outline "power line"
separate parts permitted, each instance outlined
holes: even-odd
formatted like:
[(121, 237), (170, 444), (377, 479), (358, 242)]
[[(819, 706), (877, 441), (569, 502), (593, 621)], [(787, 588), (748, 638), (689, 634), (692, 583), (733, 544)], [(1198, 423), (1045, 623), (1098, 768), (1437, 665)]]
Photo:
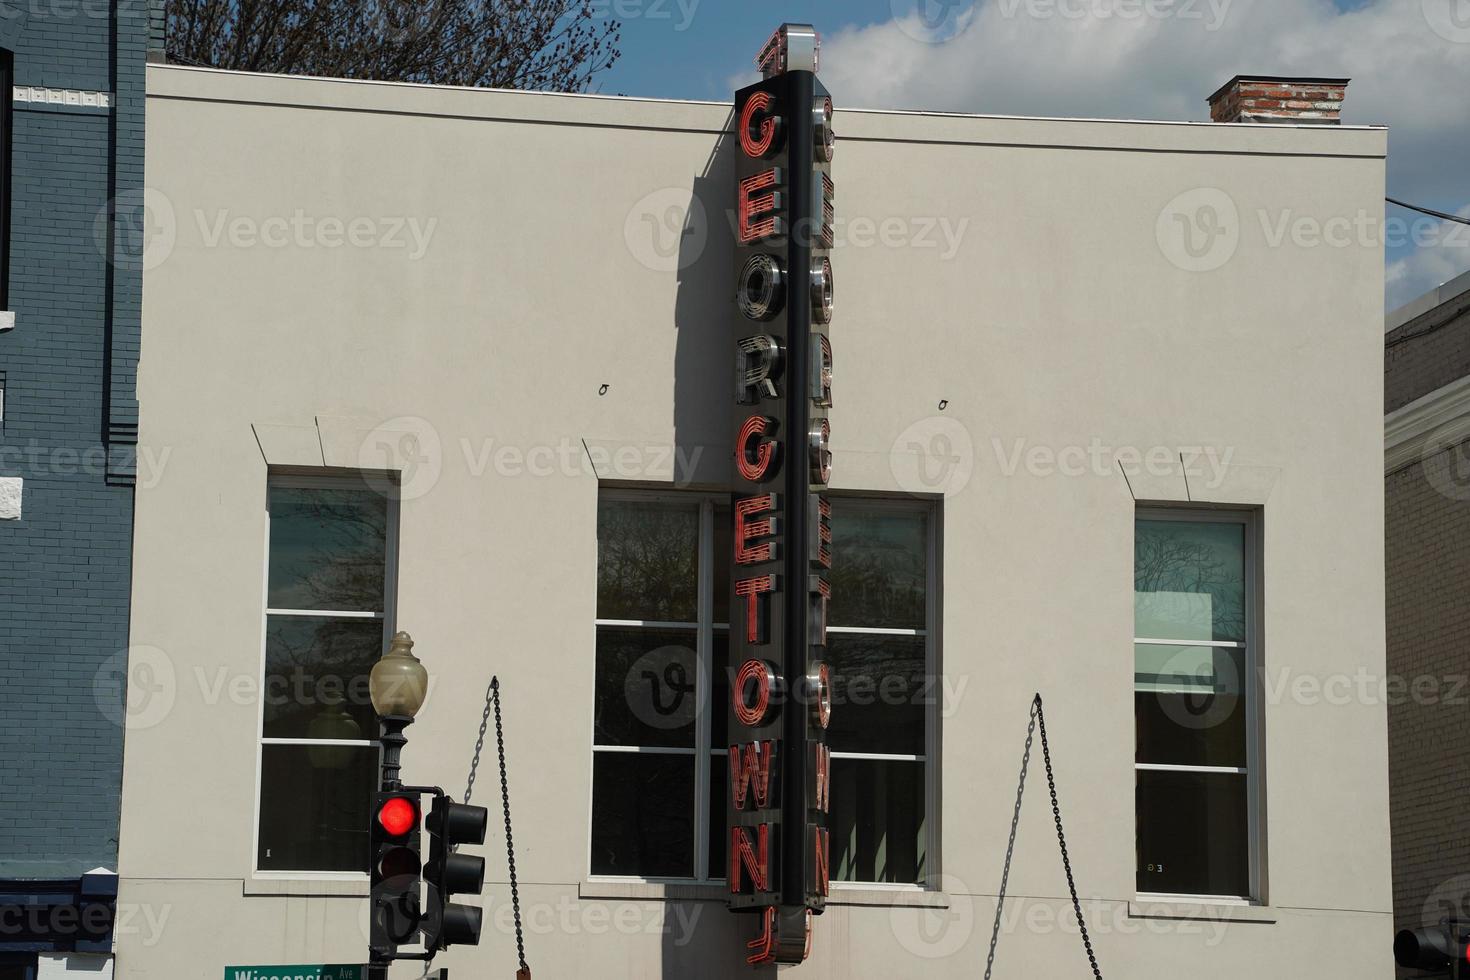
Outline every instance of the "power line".
[[(1385, 347), (1391, 349), (1405, 343), (1413, 341), (1434, 333), (1451, 323), (1456, 321), (1455, 317), (1450, 317), (1412, 333), (1404, 334), (1386, 342)], [(1413, 205), (1393, 198), (1385, 198), (1388, 203), (1443, 220), (1470, 226), (1470, 218), (1467, 218)]]
[(1468, 218), (1410, 204), (1393, 198), (1385, 198), (1388, 203), (1443, 220), (1462, 224), (1470, 225), (1470, 218)]

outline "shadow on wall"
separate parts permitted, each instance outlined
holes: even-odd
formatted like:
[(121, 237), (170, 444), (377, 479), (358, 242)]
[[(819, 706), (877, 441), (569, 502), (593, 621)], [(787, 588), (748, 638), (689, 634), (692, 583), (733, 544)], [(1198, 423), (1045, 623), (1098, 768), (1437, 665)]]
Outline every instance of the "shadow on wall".
[[(728, 490), (733, 456), (734, 396), (735, 284), (733, 215), (735, 198), (733, 112), (713, 145), (703, 172), (692, 181), (692, 198), (680, 241), (674, 327), (676, 331), (674, 419), (677, 459), (690, 465), (674, 477), (681, 482), (715, 490)], [(665, 912), (661, 976), (667, 980), (749, 980), (776, 976), (776, 967), (754, 969), (745, 963), (746, 942), (757, 934), (759, 916), (729, 913), (722, 901), (670, 901)], [(715, 839), (724, 836), (725, 814), (722, 808), (710, 814)], [(715, 732), (716, 745), (725, 733)]]
[(756, 977), (770, 980), (777, 975), (777, 967), (752, 968), (746, 964), (746, 942), (756, 935), (759, 915), (732, 914), (721, 901), (679, 901), (668, 903), (665, 915), (661, 977), (665, 980), (751, 980)]
[(726, 130), (714, 142), (703, 173), (693, 180), (692, 197), (683, 225), (679, 248), (675, 312), (674, 417), (676, 460), (675, 481), (721, 490), (729, 486), (732, 452), (735, 289), (733, 214), (734, 203), (733, 114), (725, 121)]

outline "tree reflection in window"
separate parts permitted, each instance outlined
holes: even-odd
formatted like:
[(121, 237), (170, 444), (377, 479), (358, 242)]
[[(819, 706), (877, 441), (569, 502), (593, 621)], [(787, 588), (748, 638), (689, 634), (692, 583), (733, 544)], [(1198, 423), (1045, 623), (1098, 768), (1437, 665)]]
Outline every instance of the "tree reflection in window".
[[(1203, 523), (1164, 521), (1138, 521), (1135, 540), (1136, 622), (1162, 625), (1168, 631), (1154, 638), (1164, 639), (1245, 641), (1244, 525), (1236, 523)], [(1177, 600), (1186, 595), (1198, 595), (1207, 606), (1209, 636), (1190, 635), (1202, 625), (1187, 621), (1189, 609), (1181, 607)]]
[(598, 512), (598, 617), (604, 619), (692, 623), (697, 617), (699, 506), (623, 500), (614, 502), (604, 501)]
[(372, 489), (345, 481), (333, 486), (276, 484), (269, 488), (269, 542), (265, 631), (266, 664), (261, 736), (260, 809), (257, 868), (262, 871), (360, 871), (371, 795), (377, 783), (378, 750), (370, 741), (378, 728), (366, 681), (381, 652), (392, 599), (387, 595), (390, 522), (389, 500)]
[(381, 612), (384, 602), (386, 544), (388, 532), (388, 500), (373, 491), (273, 487), (270, 496), (271, 525), (269, 606), (273, 608)]
[(833, 593), (828, 620), (834, 625), (857, 627), (919, 629), (925, 626), (927, 586), (927, 525), (924, 511), (865, 509), (859, 504), (840, 498), (834, 504), (832, 523), (834, 563), (830, 575)]

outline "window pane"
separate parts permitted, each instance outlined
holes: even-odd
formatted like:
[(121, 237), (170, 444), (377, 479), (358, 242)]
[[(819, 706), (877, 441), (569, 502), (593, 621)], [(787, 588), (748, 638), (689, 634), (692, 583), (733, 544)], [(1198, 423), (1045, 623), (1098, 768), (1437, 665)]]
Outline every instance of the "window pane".
[(348, 740), (377, 738), (377, 724), (368, 689), (368, 674), (384, 650), (382, 621), (374, 619), (345, 619), (272, 615), (267, 618), (264, 736), (276, 738), (314, 738)]
[(921, 883), (925, 872), (925, 822), (924, 765), (920, 763), (833, 759), (831, 777), (831, 876), (834, 880), (895, 883)]
[(731, 685), (733, 677), (729, 654), (729, 631), (715, 630), (712, 636), (711, 693), (711, 719), (712, 745), (717, 748), (728, 747), (728, 723)]
[(267, 871), (331, 871), (367, 873), (368, 820), (378, 776), (379, 752), (376, 747), (341, 746), (264, 745), (262, 751), (258, 868)]
[(388, 500), (369, 490), (289, 488), (276, 486), (269, 490), (270, 532), (268, 588), (268, 607), (275, 608), (344, 611), (384, 611)]
[(1247, 734), (1245, 701), (1242, 694), (1245, 671), (1244, 651), (1237, 649), (1136, 645), (1135, 650), (1135, 705), (1138, 763), (1244, 768), (1247, 764)]
[(1235, 523), (1201, 523), (1139, 520), (1136, 524), (1135, 551), (1135, 637), (1156, 639), (1245, 641), (1244, 524)]
[(595, 744), (694, 747), (697, 704), (697, 673), (696, 635), (695, 631), (606, 627), (597, 627)]
[(694, 756), (596, 752), (594, 756), (594, 773), (591, 859), (592, 873), (601, 875), (688, 878), (693, 873), (694, 807)]
[(727, 814), (729, 779), (726, 755), (714, 755), (711, 759), (710, 773), (711, 787), (711, 798), (707, 876), (712, 880), (723, 880), (727, 878), (728, 842)]
[(1137, 887), (1140, 892), (1193, 895), (1247, 897), (1250, 890), (1246, 777), (1242, 775), (1155, 771), (1137, 771), (1138, 866)]
[(729, 505), (717, 505), (713, 510), (713, 553), (712, 557), (713, 575), (713, 622), (717, 624), (728, 624), (730, 620), (731, 581), (731, 565), (733, 561), (732, 540), (733, 536), (732, 513)]
[(832, 498), (833, 566), (831, 577), (833, 595), (829, 610), (829, 625), (843, 627), (898, 628), (921, 629), (926, 626), (927, 534), (927, 511), (878, 510), (864, 509), (856, 502)]
[(699, 534), (699, 505), (648, 501), (600, 500), (598, 518), (598, 617), (604, 619), (694, 622), (697, 616), (697, 553)]
[(856, 634), (829, 634), (829, 655), (833, 668), (833, 708), (827, 741), (834, 751), (915, 755), (925, 753), (924, 723), (926, 702), (934, 691), (927, 681), (925, 641), (922, 637), (899, 637)]

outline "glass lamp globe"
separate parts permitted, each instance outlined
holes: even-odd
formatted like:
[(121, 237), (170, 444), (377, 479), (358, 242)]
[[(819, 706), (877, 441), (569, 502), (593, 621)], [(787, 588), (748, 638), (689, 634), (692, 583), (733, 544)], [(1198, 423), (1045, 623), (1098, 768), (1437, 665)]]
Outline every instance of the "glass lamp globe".
[(400, 631), (394, 635), (388, 650), (372, 668), (370, 676), (370, 697), (375, 710), (379, 716), (414, 717), (422, 706), (427, 694), (428, 676), (425, 667), (412, 653), (414, 642), (408, 633)]

